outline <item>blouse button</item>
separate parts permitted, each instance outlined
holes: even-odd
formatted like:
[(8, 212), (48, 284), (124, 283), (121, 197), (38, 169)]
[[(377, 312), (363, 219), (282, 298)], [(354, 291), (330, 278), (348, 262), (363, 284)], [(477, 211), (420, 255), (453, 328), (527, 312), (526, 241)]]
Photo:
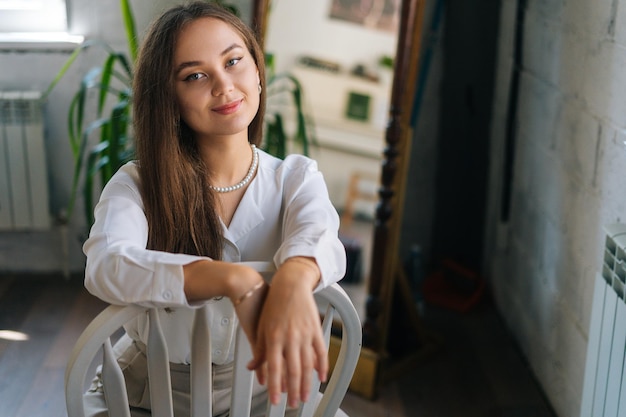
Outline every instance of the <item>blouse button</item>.
[(221, 320), (221, 325), (223, 326), (227, 326), (229, 324), (230, 320), (228, 318), (224, 317)]
[(222, 354), (222, 350), (218, 349), (216, 350), (214, 351), (216, 352), (214, 352), (216, 356), (220, 356)]
[(164, 299), (169, 300), (172, 298), (172, 292), (169, 290), (165, 290), (163, 293), (163, 295)]

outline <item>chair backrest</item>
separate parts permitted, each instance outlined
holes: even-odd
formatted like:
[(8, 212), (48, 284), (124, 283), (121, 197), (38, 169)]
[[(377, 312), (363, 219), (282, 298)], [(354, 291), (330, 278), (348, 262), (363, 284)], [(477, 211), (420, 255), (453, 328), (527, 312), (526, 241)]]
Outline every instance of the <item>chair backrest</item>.
[[(79, 338), (70, 356), (65, 376), (65, 388), (68, 417), (84, 417), (83, 397), (86, 376), (98, 354), (102, 350), (102, 377), (107, 405), (110, 417), (130, 417), (126, 389), (122, 373), (113, 354), (110, 338), (125, 324), (140, 315), (145, 314), (149, 315), (149, 330), (147, 354), (152, 417), (173, 417), (173, 405), (167, 348), (158, 317), (157, 310), (134, 305), (122, 306), (111, 305), (106, 308), (88, 325)], [(362, 334), (359, 317), (351, 301), (343, 289), (336, 283), (314, 294), (320, 309), (324, 309), (322, 327), (327, 346), (330, 342), (331, 328), (334, 322), (342, 325), (340, 351), (326, 387), (320, 401), (313, 395), (309, 401), (301, 405), (300, 415), (306, 417), (334, 417), (347, 391), (360, 354)], [(212, 416), (212, 398), (205, 393), (212, 392), (211, 357), (206, 305), (196, 310), (192, 333), (191, 380), (191, 416)], [(250, 416), (254, 373), (245, 367), (253, 355), (243, 330), (239, 327), (236, 334), (233, 379), (230, 416)], [(267, 417), (285, 416), (286, 394), (283, 394), (281, 403), (275, 407), (268, 403)], [(311, 393), (319, 391), (321, 383), (314, 373)], [(258, 263), (254, 266), (259, 269)]]

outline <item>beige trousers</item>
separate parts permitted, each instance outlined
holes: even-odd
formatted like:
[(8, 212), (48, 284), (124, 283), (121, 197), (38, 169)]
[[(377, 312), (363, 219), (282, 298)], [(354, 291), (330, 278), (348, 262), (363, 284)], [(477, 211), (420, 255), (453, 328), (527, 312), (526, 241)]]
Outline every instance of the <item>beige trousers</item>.
[[(144, 349), (125, 335), (115, 345), (114, 350), (125, 378), (131, 413), (132, 417), (150, 417), (150, 401), (147, 362)], [(170, 367), (174, 413), (175, 417), (190, 417), (190, 377), (188, 365), (170, 363)], [(213, 365), (213, 417), (229, 417), (232, 370), (232, 364)], [(103, 392), (100, 369), (98, 369), (96, 376), (84, 396), (85, 412), (87, 417), (108, 417), (108, 413)], [(264, 417), (267, 400), (267, 394), (264, 386), (259, 385), (255, 378), (253, 390), (251, 417)], [(287, 410), (286, 417), (295, 416), (297, 410)], [(335, 417), (349, 417), (339, 409)]]

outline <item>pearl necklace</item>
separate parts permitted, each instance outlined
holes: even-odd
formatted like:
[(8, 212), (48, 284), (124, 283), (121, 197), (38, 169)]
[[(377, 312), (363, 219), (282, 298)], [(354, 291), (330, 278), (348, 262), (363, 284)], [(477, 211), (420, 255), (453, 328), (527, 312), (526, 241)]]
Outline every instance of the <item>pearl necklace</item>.
[(252, 151), (253, 156), (251, 165), (246, 176), (245, 176), (243, 180), (238, 183), (231, 186), (225, 187), (220, 187), (209, 185), (211, 189), (218, 193), (225, 193), (234, 191), (239, 189), (243, 187), (249, 183), (253, 176), (257, 167), (258, 163), (258, 150), (254, 144), (250, 144)]

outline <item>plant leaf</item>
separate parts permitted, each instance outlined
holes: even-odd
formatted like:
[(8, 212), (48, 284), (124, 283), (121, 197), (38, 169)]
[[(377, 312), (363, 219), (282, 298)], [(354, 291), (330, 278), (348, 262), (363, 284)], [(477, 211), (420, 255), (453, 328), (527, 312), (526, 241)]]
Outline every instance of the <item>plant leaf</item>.
[(84, 101), (85, 92), (83, 89), (79, 89), (79, 90), (74, 96), (71, 102), (68, 113), (68, 131), (70, 146), (75, 162), (78, 156), (79, 148), (80, 126), (77, 126), (78, 123), (75, 120), (75, 115), (83, 113), (76, 108), (83, 105)]
[(111, 115), (111, 126), (109, 140), (110, 145), (109, 150), (109, 158), (111, 171), (117, 171), (123, 162), (121, 156), (125, 148), (125, 133), (128, 127), (129, 101), (127, 100), (121, 100), (113, 109)]
[(106, 101), (106, 96), (108, 92), (110, 83), (112, 76), (113, 68), (116, 59), (114, 55), (109, 55), (106, 60), (103, 68), (101, 77), (100, 82), (98, 103), (97, 112), (99, 118), (102, 114), (103, 109)]
[(120, 5), (122, 13), (128, 46), (129, 51), (132, 61), (135, 62), (137, 58), (138, 52), (138, 46), (135, 22), (134, 16), (129, 0), (120, 0)]
[[(108, 157), (103, 155), (108, 148), (108, 142), (101, 142), (92, 148), (88, 157), (85, 169), (86, 173), (83, 188), (83, 194), (85, 214), (86, 218), (90, 225), (94, 222), (93, 212), (94, 206), (94, 197), (93, 193), (94, 189), (94, 177), (99, 173), (106, 170), (108, 163)], [(109, 178), (110, 178), (105, 177), (107, 182)]]
[[(70, 193), (70, 201), (68, 205), (68, 218), (72, 214), (75, 203), (79, 183), (84, 161), (84, 156), (87, 150), (90, 135), (96, 130), (105, 127), (109, 123), (109, 119), (98, 119), (88, 125), (82, 133), (80, 142), (77, 146), (75, 157), (74, 169), (71, 192)], [(102, 145), (97, 145), (93, 148), (96, 149)]]
[(87, 100), (87, 90), (97, 84), (94, 80), (100, 73), (100, 68), (93, 68), (82, 78), (78, 91), (72, 100), (68, 114), (68, 131), (70, 138), (70, 143), (75, 159), (75, 161), (79, 152), (78, 139), (83, 129), (83, 124), (86, 100)]
[(77, 47), (75, 49), (48, 86), (42, 95), (41, 100), (45, 100), (47, 98), (54, 88), (67, 72), (72, 65), (81, 53), (85, 50), (92, 46), (96, 45), (101, 47), (111, 53), (113, 52), (112, 48), (107, 44), (100, 40), (87, 40)]
[(126, 85), (130, 86), (130, 81), (132, 78), (133, 70), (132, 72), (132, 67), (131, 63), (125, 55), (121, 53), (116, 53), (114, 54), (113, 54), (120, 63), (125, 70), (126, 72), (127, 81), (124, 81)]

